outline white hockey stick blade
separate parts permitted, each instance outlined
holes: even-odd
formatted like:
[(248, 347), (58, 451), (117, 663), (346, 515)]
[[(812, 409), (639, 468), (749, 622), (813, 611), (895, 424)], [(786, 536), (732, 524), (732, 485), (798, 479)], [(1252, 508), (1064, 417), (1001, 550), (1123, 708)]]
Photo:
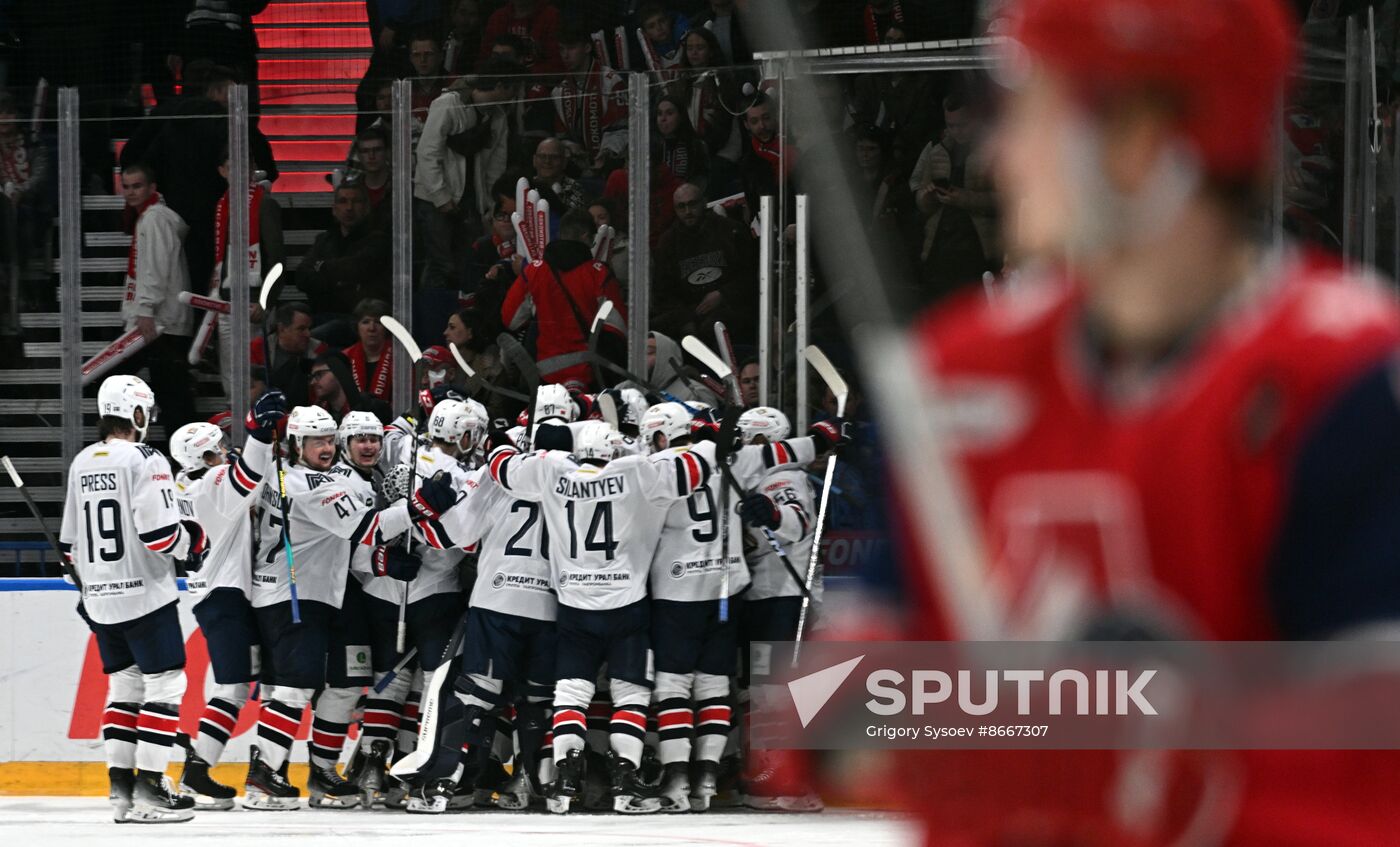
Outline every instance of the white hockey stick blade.
[(598, 395), (598, 402), (602, 418), (615, 430), (619, 429), (620, 419), (613, 395), (605, 393)]
[(2, 463), (11, 481), (16, 489), (20, 489), (24, 487), (24, 483), (17, 470), (8, 456), (0, 457), (0, 463)]
[(832, 392), (837, 402), (837, 416), (843, 416), (848, 393), (848, 386), (845, 380), (821, 350), (815, 345), (810, 345), (802, 352), (810, 365), (816, 370), (827, 386)]
[(700, 340), (692, 335), (687, 335), (682, 340), (681, 344), (684, 350), (702, 362), (717, 377), (721, 379), (728, 379), (732, 372), (731, 370), (718, 355)]
[(269, 271), (259, 289), (259, 305), (263, 312), (267, 310), (271, 292), (283, 273), (283, 263), (277, 262)]
[(468, 364), (465, 359), (461, 354), (455, 342), (449, 342), (449, 349), (459, 367), (468, 378), (475, 378), (475, 372)]
[(590, 329), (590, 334), (596, 334), (600, 326), (605, 323), (613, 310), (614, 306), (611, 300), (605, 300), (598, 310), (593, 319)]
[(412, 362), (417, 363), (422, 359), (422, 352), (418, 345), (406, 328), (393, 317), (385, 315), (381, 317), (380, 321), (383, 325), (396, 339), (404, 348), (409, 355)]

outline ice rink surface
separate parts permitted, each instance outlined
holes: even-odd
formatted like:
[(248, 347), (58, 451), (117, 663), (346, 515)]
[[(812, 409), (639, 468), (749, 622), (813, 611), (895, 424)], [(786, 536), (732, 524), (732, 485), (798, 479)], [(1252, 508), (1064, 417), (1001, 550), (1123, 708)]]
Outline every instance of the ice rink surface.
[(622, 847), (633, 845), (720, 847), (724, 845), (800, 845), (806, 847), (902, 847), (916, 843), (913, 826), (891, 814), (842, 810), (806, 815), (721, 810), (700, 815), (626, 816), (596, 813), (557, 816), (546, 813), (514, 813), (486, 810), (427, 816), (353, 810), (301, 810), (277, 813), (236, 811), (200, 813), (190, 822), (163, 825), (113, 824), (106, 798), (0, 797), (0, 844), (10, 847), (81, 843), (106, 847), (159, 843), (235, 845), (294, 839), (298, 847), (338, 847), (366, 843), (488, 843), (484, 839), (511, 847)]

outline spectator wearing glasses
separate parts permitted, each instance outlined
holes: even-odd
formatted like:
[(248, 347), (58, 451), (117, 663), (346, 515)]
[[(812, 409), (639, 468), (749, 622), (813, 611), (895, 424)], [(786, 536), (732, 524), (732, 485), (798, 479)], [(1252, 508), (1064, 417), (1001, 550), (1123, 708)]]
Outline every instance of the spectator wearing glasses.
[(308, 376), (310, 359), (327, 351), (326, 345), (311, 335), (312, 315), (308, 307), (301, 303), (290, 303), (279, 306), (273, 315), (272, 350), (269, 358), (261, 335), (253, 339), (250, 345), (250, 361), (258, 378), (270, 373), (270, 379), (262, 378), (264, 386), (276, 387), (286, 395), (289, 406), (308, 405)]
[(555, 210), (561, 215), (571, 210), (583, 207), (584, 193), (582, 183), (565, 173), (568, 160), (564, 142), (552, 137), (541, 140), (535, 150), (532, 160), (535, 172), (533, 183), (547, 185), (558, 199), (561, 208)]

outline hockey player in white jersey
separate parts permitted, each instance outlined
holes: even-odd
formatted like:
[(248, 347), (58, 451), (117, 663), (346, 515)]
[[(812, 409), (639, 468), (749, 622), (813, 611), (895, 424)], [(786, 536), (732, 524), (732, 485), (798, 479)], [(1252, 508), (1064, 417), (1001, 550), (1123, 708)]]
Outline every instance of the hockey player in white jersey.
[[(749, 527), (745, 550), (752, 579), (739, 620), (740, 654), (743, 658), (739, 697), (741, 705), (748, 699), (750, 649), (754, 642), (788, 641), (794, 638), (802, 605), (802, 588), (781, 562), (764, 533), (766, 527), (784, 547), (788, 558), (804, 578), (811, 548), (816, 512), (811, 482), (804, 467), (771, 468), (740, 506), (740, 512)], [(788, 811), (818, 811), (823, 807), (819, 796), (802, 786), (794, 791), (790, 780), (774, 779), (779, 770), (764, 765), (762, 751), (752, 751), (754, 761), (745, 784), (744, 804), (760, 809), (780, 809)], [(745, 411), (738, 420), (738, 431), (744, 444), (766, 445), (783, 442), (791, 428), (787, 417), (777, 409), (761, 406)], [(812, 603), (821, 601), (821, 579), (811, 580)], [(787, 696), (778, 690), (770, 695)]]
[(176, 481), (183, 509), (202, 525), (208, 534), (211, 551), (202, 569), (187, 578), (187, 591), (194, 604), (193, 612), (206, 641), (215, 686), (201, 715), (198, 734), (189, 746), (179, 785), (182, 793), (195, 797), (197, 810), (224, 810), (233, 808), (236, 789), (213, 780), (208, 771), (218, 761), (236, 725), (257, 673), (258, 631), (250, 600), (253, 549), (251, 509), (270, 469), (276, 427), (286, 414), (286, 400), (280, 392), (268, 392), (256, 401), (246, 423), (248, 438), (243, 452), (229, 463), (222, 429), (202, 421), (183, 426), (169, 439), (172, 456), (182, 469)]
[[(719, 763), (732, 722), (729, 678), (734, 674), (743, 594), (751, 579), (743, 557), (744, 529), (733, 516), (742, 493), (733, 489), (723, 474), (716, 473), (684, 501), (669, 506), (650, 567), (651, 633), (656, 675), (654, 697), (657, 708), (660, 759), (663, 766), (661, 810), (665, 812), (706, 811), (716, 790)], [(641, 420), (640, 439), (652, 452), (652, 461), (667, 463), (686, 455), (698, 456), (713, 467), (727, 461), (735, 482), (747, 492), (774, 469), (801, 467), (832, 445), (825, 430), (814, 428), (812, 436), (737, 449), (693, 436), (716, 432), (706, 415), (696, 420), (683, 403), (667, 402), (650, 407)]]
[(186, 570), (197, 571), (207, 551), (206, 533), (196, 521), (181, 518), (169, 462), (157, 450), (141, 443), (153, 418), (156, 398), (144, 382), (133, 375), (107, 377), (98, 391), (99, 440), (79, 453), (70, 468), (59, 542), (81, 588), (79, 611), (95, 635), (108, 685), (103, 732), (115, 822), (153, 823), (181, 821), (192, 818), (194, 799), (177, 794), (164, 775), (177, 730), (179, 705), (185, 690), (185, 648), (177, 611), (177, 589), (172, 561), (183, 560)]
[[(408, 529), (412, 514), (436, 514), (456, 501), (450, 485), (426, 481), (414, 497), (375, 510), (372, 492), (354, 482), (355, 471), (344, 465), (335, 466), (337, 426), (328, 413), (318, 407), (299, 406), (289, 416), (287, 429), (296, 460), (285, 472), (286, 507), (293, 523), (283, 529), (282, 507), (276, 486), (265, 486), (252, 598), (263, 646), (263, 690), (256, 754), (250, 764), (246, 787), (245, 808), (276, 810), (297, 807), (300, 793), (280, 772), (287, 759), (303, 710), (315, 693), (328, 685), (346, 728), (354, 700), (344, 693), (354, 679), (369, 678), (368, 647), (332, 650), (338, 611), (345, 596), (350, 561), (356, 545), (380, 546)], [(308, 785), (314, 805), (350, 806), (358, 801), (358, 790), (342, 778), (334, 768), (345, 733), (321, 731), (311, 738), (312, 773)], [(288, 547), (294, 560), (301, 622), (293, 623)], [(317, 705), (324, 727), (329, 701)]]
[(566, 812), (583, 787), (586, 712), (602, 662), (607, 662), (613, 705), (609, 761), (615, 811), (627, 813), (658, 812), (658, 800), (642, 796), (637, 771), (643, 749), (650, 684), (647, 579), (657, 534), (667, 507), (705, 485), (712, 469), (705, 459), (689, 452), (666, 462), (635, 456), (614, 458), (621, 436), (603, 422), (592, 422), (573, 433), (573, 453), (553, 451), (522, 455), (507, 445), (494, 450), (488, 462), (492, 479), (509, 493), (539, 502), (550, 539), (552, 573), (558, 596), (556, 674), (553, 723), (555, 764), (559, 774), (550, 801), (551, 811)]

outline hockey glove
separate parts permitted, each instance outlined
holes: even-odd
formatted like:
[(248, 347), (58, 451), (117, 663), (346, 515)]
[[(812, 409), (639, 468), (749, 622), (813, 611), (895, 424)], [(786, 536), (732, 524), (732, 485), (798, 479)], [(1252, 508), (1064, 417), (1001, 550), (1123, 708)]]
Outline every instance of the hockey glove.
[(441, 473), (434, 477), (424, 480), (410, 502), (413, 511), (417, 517), (432, 520), (436, 520), (457, 502), (457, 493), (447, 474)]
[(690, 434), (695, 441), (706, 441), (717, 442), (720, 428), (718, 424), (711, 422), (702, 412), (702, 416), (698, 416), (690, 423)]
[(202, 566), (207, 556), (209, 550), (208, 537), (200, 524), (191, 520), (181, 520), (181, 526), (188, 535), (189, 542), (186, 554), (182, 561), (182, 565), (185, 571), (189, 573), (197, 572)]
[(814, 440), (818, 454), (842, 447), (850, 443), (852, 439), (851, 424), (842, 418), (832, 418), (817, 422), (810, 426), (809, 433)]
[(594, 396), (576, 390), (570, 389), (570, 395), (578, 409), (578, 414), (576, 419), (580, 421), (601, 419), (601, 411), (597, 404)]
[(503, 447), (509, 447), (513, 449), (517, 447), (510, 437), (507, 428), (499, 426), (493, 426), (488, 432), (488, 452)]
[(533, 445), (534, 449), (541, 450), (553, 450), (572, 451), (572, 433), (568, 426), (560, 424), (546, 423), (536, 427)]
[(278, 424), (287, 416), (287, 401), (282, 392), (274, 390), (265, 393), (255, 401), (253, 407), (249, 410), (245, 424), (246, 429), (250, 436), (263, 443), (270, 443), (274, 440)]
[(407, 582), (415, 578), (421, 566), (421, 560), (419, 556), (396, 546), (380, 546), (375, 548), (372, 557), (372, 566), (374, 574), (379, 577), (386, 577)]
[(741, 500), (738, 509), (740, 517), (751, 526), (777, 529), (781, 523), (781, 514), (776, 504), (766, 496), (760, 493), (754, 493), (746, 496)]

